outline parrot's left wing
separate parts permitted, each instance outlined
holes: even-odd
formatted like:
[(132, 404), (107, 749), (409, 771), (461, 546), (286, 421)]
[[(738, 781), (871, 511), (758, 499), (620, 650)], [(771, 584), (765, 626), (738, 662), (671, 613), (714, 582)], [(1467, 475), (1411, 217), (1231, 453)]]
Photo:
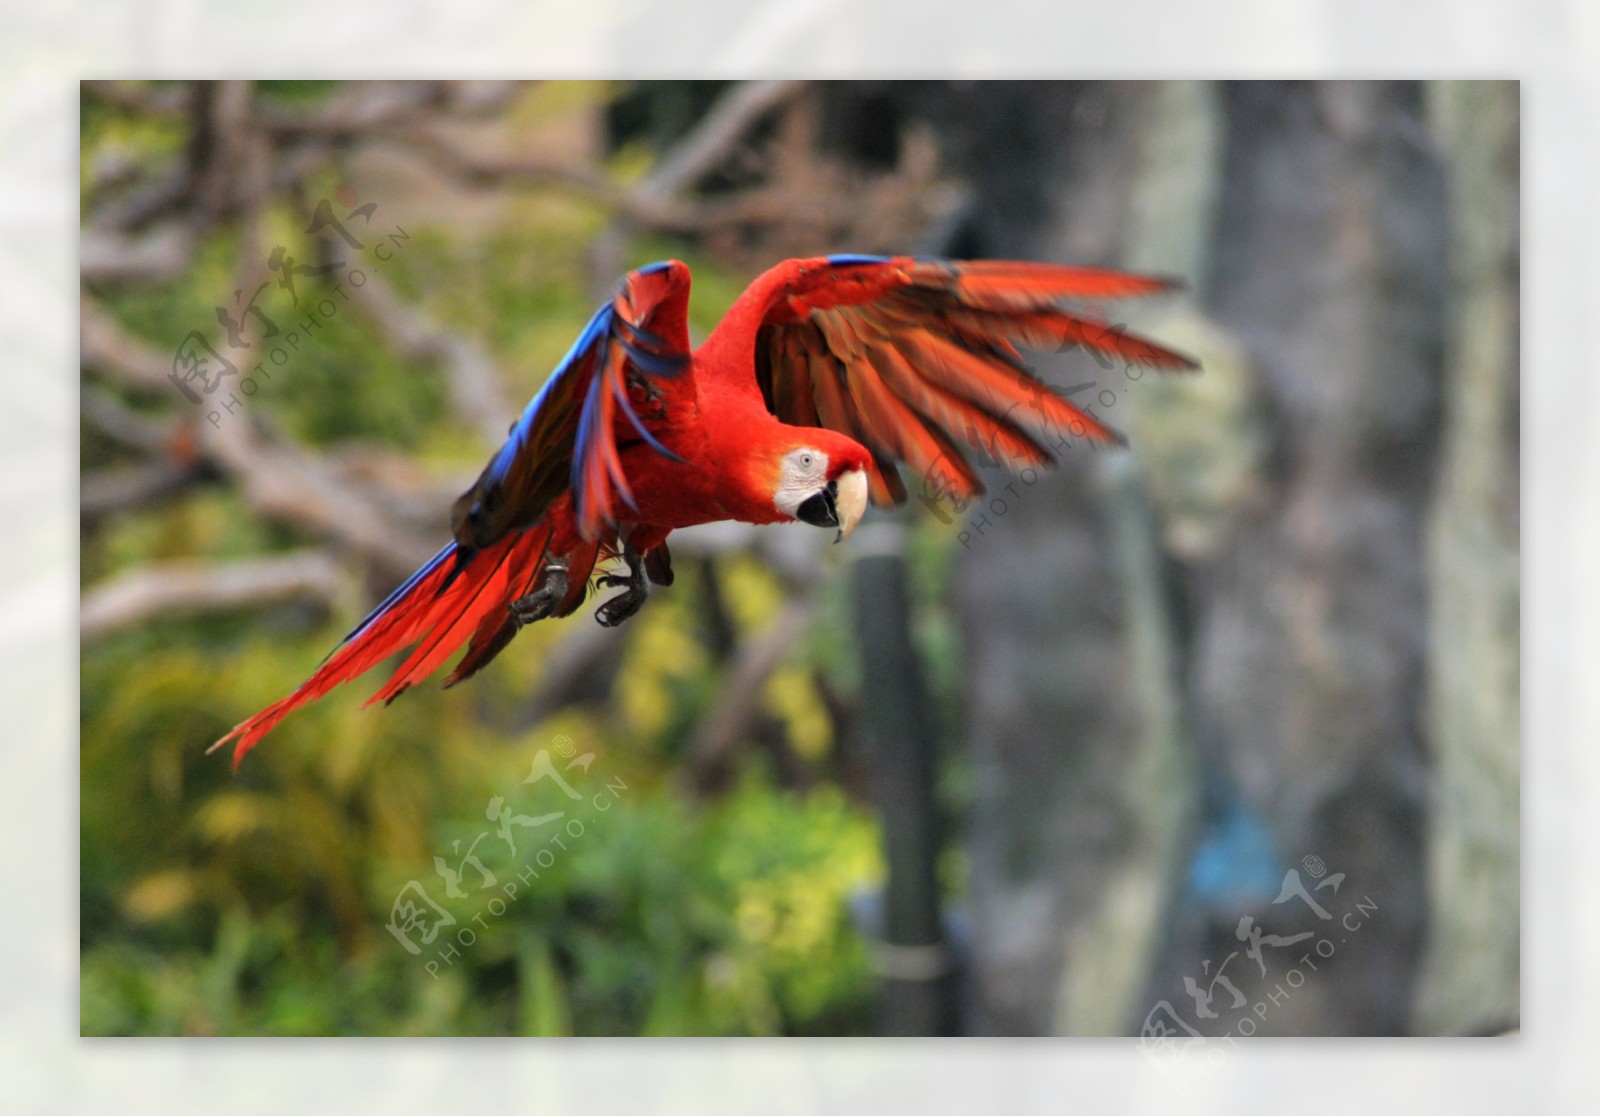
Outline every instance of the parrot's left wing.
[[(651, 428), (654, 411), (642, 416), (630, 399), (630, 388), (650, 403), (692, 408), (694, 387), (688, 368), (686, 304), (689, 272), (679, 263), (642, 267), (625, 278), (614, 300), (601, 308), (511, 429), (508, 440), (453, 509), (454, 539), (357, 624), (301, 687), (242, 722), (211, 747), (235, 742), (234, 765), (289, 713), (410, 646), (410, 653), (370, 701), (388, 702), (432, 672), (469, 637), (472, 645), (449, 679), (453, 683), (477, 671), (505, 646), (517, 629), (506, 610), (543, 566), (551, 532), (543, 519), (551, 504), (571, 488), (588, 538), (591, 565), (616, 501), (632, 499), (618, 461), (619, 439), (631, 434), (671, 456)], [(583, 575), (579, 575), (568, 600), (557, 606), (558, 614), (582, 601)]]
[(487, 465), (474, 485), (456, 501), (452, 514), (452, 530), (459, 545), (477, 550), (491, 545), (511, 531), (528, 528), (540, 520), (553, 502), (570, 488), (574, 494), (580, 530), (586, 539), (596, 539), (607, 521), (613, 520), (619, 503), (632, 504), (633, 498), (621, 466), (617, 430), (636, 436), (667, 457), (676, 457), (651, 430), (650, 416), (641, 417), (630, 397), (653, 401), (660, 416), (694, 406), (687, 333), (688, 269), (679, 262), (641, 267), (624, 278), (614, 299), (599, 309), (559, 365), (511, 428), (506, 442)]
[(907, 496), (894, 462), (901, 461), (963, 500), (983, 490), (955, 438), (1015, 470), (1053, 461), (1048, 447), (1070, 436), (1114, 442), (1119, 436), (1036, 378), (1021, 359), (1016, 344), (1039, 349), (1078, 346), (1135, 364), (1167, 369), (1195, 368), (1191, 358), (1056, 305), (1063, 299), (1111, 299), (1165, 292), (1173, 281), (1106, 270), (1021, 262), (924, 260), (908, 257), (837, 256), (785, 262), (757, 281), (768, 293), (756, 338), (755, 373), (769, 410), (785, 422), (834, 428), (864, 444), (876, 459), (869, 481), (875, 504), (898, 504)]

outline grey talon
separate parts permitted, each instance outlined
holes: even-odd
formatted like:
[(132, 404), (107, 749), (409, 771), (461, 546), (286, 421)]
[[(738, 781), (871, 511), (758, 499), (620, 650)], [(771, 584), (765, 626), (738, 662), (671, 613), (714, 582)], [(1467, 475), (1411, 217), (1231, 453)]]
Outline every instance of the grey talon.
[(518, 628), (549, 617), (566, 597), (569, 589), (567, 564), (563, 561), (548, 561), (544, 566), (538, 585), (528, 594), (512, 602), (508, 608), (509, 615)]
[(604, 602), (596, 611), (596, 621), (604, 627), (615, 627), (638, 612), (648, 598), (649, 590), (642, 561), (632, 547), (624, 544), (623, 558), (628, 565), (628, 574), (606, 574), (597, 579), (597, 585), (604, 588), (616, 586), (626, 587), (626, 591)]

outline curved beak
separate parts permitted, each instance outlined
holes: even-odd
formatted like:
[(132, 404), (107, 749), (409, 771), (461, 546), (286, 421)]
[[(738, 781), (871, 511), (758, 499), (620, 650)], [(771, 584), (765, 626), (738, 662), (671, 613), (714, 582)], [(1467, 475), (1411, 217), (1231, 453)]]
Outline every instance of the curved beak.
[(868, 499), (868, 482), (865, 473), (859, 470), (849, 470), (804, 501), (796, 511), (796, 518), (813, 526), (837, 528), (836, 543), (850, 534), (865, 512)]
[(839, 542), (851, 533), (864, 514), (867, 506), (869, 489), (867, 476), (862, 470), (849, 470), (838, 478), (836, 504), (839, 530), (835, 542)]

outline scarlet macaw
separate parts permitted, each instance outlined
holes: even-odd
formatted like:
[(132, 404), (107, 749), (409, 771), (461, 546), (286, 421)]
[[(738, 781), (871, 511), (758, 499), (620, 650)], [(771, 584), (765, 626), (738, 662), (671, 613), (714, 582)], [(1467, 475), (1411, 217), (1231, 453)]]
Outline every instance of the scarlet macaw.
[(1015, 470), (1046, 465), (1066, 432), (1095, 441), (1119, 440), (1112, 431), (1034, 378), (1012, 343), (1038, 348), (1080, 346), (1158, 369), (1196, 367), (1188, 357), (1058, 308), (1060, 299), (1132, 297), (1169, 290), (1171, 281), (1104, 270), (1028, 263), (839, 255), (784, 261), (754, 280), (699, 349), (691, 351), (687, 323), (690, 269), (678, 260), (651, 264), (626, 276), (510, 430), (508, 439), (452, 510), (452, 540), (360, 622), (303, 686), (240, 724), (212, 747), (235, 740), (234, 764), (288, 713), (411, 644), (416, 646), (370, 701), (389, 701), (430, 674), (465, 641), (469, 649), (443, 684), (451, 686), (482, 669), (527, 623), (574, 612), (585, 599), (595, 564), (621, 558), (627, 570), (595, 578), (597, 586), (624, 588), (596, 610), (600, 625), (617, 626), (643, 606), (650, 584), (673, 582), (667, 538), (673, 529), (726, 519), (758, 524), (804, 522), (849, 535), (871, 502), (885, 506), (906, 500), (897, 460), (963, 500), (982, 492), (981, 482), (953, 441), (958, 438)]

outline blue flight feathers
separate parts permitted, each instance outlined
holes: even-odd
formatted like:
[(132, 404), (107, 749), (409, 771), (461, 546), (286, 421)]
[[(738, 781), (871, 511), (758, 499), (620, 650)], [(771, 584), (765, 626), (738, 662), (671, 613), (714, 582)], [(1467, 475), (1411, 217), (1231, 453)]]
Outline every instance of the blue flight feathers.
[(886, 263), (890, 258), (882, 256), (858, 254), (850, 254), (835, 254), (827, 257), (829, 263), (836, 266), (848, 266)]
[[(588, 361), (593, 361), (592, 381), (582, 406), (573, 458), (573, 486), (581, 498), (584, 489), (579, 480), (590, 456), (600, 402), (604, 347), (614, 344), (622, 346), (631, 362), (648, 375), (669, 378), (680, 374), (689, 366), (685, 358), (650, 351), (650, 346), (665, 344), (662, 338), (620, 317), (613, 302), (599, 308), (556, 368), (525, 408), (489, 467), (488, 478), (491, 483), (503, 481), (524, 445), (548, 398)], [(654, 450), (675, 461), (684, 460), (666, 447), (647, 429), (635, 411), (620, 383), (614, 391), (619, 408), (643, 440)], [(665, 261), (637, 269), (646, 275), (669, 267)], [(624, 484), (621, 494), (633, 504)]]
[(347, 644), (410, 592), (418, 583), (439, 567), (440, 564), (457, 551), (457, 544), (453, 541), (445, 546), (370, 612), (341, 640), (339, 646)]
[(597, 311), (546, 381), (526, 406), (491, 465), (490, 480), (497, 481), (503, 479), (524, 442), (547, 397), (597, 341), (610, 333), (614, 309), (611, 304), (606, 304)]

